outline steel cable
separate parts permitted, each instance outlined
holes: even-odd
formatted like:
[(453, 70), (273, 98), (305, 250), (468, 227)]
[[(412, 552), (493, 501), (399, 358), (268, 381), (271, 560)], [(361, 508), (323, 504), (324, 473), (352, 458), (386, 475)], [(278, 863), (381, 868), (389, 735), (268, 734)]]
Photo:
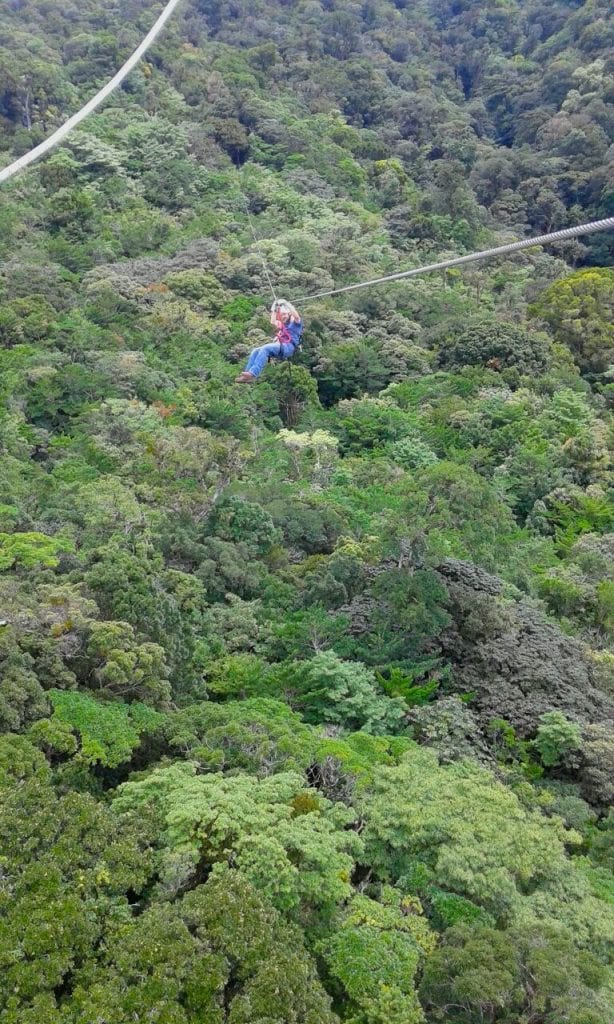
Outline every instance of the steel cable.
[(493, 248), (377, 278), (305, 296), (296, 300), (297, 307), (314, 300), (385, 283), (409, 278), (433, 271), (442, 270), (480, 260), (504, 255), (535, 246), (542, 245), (600, 231), (614, 229), (614, 217), (591, 222)]
[(33, 149), (4, 168), (0, 172), (0, 184), (6, 181), (54, 148), (66, 138), (70, 132), (113, 93), (133, 69), (155, 40), (181, 0), (169, 0), (164, 10), (138, 47), (109, 82), (77, 112), (73, 115), (49, 137)]

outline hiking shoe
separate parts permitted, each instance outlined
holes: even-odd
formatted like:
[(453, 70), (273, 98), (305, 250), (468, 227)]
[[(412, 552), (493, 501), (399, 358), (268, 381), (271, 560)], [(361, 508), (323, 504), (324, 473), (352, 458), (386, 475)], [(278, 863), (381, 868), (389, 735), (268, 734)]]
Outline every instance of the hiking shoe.
[(235, 380), (236, 383), (250, 383), (256, 381), (256, 376), (248, 371), (243, 371)]

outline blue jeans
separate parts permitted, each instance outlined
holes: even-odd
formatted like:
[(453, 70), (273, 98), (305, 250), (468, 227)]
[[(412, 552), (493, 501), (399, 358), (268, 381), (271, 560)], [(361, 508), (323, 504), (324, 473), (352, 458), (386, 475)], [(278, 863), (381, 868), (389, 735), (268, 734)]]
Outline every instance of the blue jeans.
[(254, 349), (250, 355), (245, 369), (256, 377), (260, 375), (265, 367), (270, 357), (274, 357), (282, 359), (287, 359), (293, 355), (293, 348), (289, 345), (282, 345), (275, 341)]

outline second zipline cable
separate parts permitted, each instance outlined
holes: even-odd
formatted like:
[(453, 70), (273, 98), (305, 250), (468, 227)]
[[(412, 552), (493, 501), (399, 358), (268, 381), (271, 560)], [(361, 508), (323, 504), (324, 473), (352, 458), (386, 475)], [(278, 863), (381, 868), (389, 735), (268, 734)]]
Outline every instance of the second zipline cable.
[(133, 69), (155, 40), (181, 0), (169, 0), (163, 11), (141, 43), (110, 81), (78, 111), (44, 141), (33, 149), (0, 171), (0, 184), (8, 180), (61, 143), (75, 127), (79, 124), (114, 92)]

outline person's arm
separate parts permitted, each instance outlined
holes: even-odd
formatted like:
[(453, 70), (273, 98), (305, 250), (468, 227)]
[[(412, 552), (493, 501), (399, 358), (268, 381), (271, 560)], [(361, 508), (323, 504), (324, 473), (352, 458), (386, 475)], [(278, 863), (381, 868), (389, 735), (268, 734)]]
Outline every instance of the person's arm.
[(270, 321), (271, 325), (278, 329), (280, 321), (279, 312), (279, 303), (276, 299), (272, 304), (270, 312)]

